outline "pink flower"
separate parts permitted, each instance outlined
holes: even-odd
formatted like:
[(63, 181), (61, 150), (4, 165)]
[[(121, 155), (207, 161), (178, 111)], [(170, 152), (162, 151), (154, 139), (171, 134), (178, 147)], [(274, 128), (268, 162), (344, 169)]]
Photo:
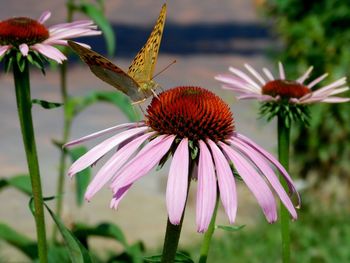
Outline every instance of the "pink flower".
[[(235, 221), (238, 203), (237, 198), (235, 173), (243, 180), (256, 198), (268, 221), (272, 223), (277, 220), (277, 210), (274, 194), (275, 192), (290, 213), (293, 219), (297, 219), (297, 213), (289, 197), (278, 180), (275, 169), (281, 174), (288, 184), (291, 193), (296, 193), (295, 187), (288, 173), (274, 157), (248, 138), (234, 131), (234, 120), (228, 106), (221, 99), (211, 92), (198, 87), (177, 87), (164, 92), (153, 99), (147, 110), (146, 118), (144, 122), (122, 124), (84, 137), (66, 144), (66, 148), (109, 133), (116, 134), (97, 145), (75, 162), (68, 171), (70, 177), (95, 163), (109, 151), (114, 150), (114, 154), (102, 167), (89, 185), (84, 197), (89, 201), (108, 181), (113, 193), (111, 208), (117, 208), (120, 202), (132, 185), (170, 155), (172, 156), (166, 191), (166, 202), (169, 219), (172, 224), (179, 224), (185, 207), (189, 180), (195, 178), (198, 184), (196, 208), (196, 223), (198, 232), (206, 232), (211, 219), (217, 196), (217, 188), (220, 193), (220, 198), (230, 223)], [(191, 175), (190, 171), (197, 171)], [(230, 167), (231, 161), (234, 167)], [(198, 169), (192, 168), (198, 165)]]
[(17, 17), (1, 21), (0, 22), (0, 57), (4, 55), (9, 49), (16, 48), (21, 52), (23, 56), (28, 56), (29, 51), (35, 51), (59, 63), (67, 59), (65, 55), (53, 46), (56, 45), (66, 46), (68, 39), (85, 36), (99, 35), (101, 32), (96, 30), (97, 26), (90, 20), (82, 20), (69, 23), (58, 24), (48, 28), (43, 24), (52, 15), (48, 10), (42, 14), (38, 20), (25, 17)]
[(248, 70), (251, 76), (236, 68), (232, 67), (228, 68), (234, 75), (217, 75), (215, 78), (224, 84), (223, 88), (234, 91), (238, 96), (238, 100), (251, 99), (256, 99), (264, 102), (275, 101), (279, 101), (283, 99), (287, 99), (289, 103), (296, 104), (308, 104), (320, 102), (331, 103), (340, 103), (350, 101), (350, 98), (343, 98), (334, 96), (350, 89), (346, 85), (346, 77), (342, 78), (314, 91), (312, 89), (315, 85), (319, 83), (329, 75), (327, 73), (304, 85), (305, 81), (309, 76), (314, 67), (310, 67), (302, 76), (295, 80), (291, 80), (286, 77), (282, 63), (279, 63), (279, 77), (275, 78), (267, 68), (263, 68), (264, 76), (262, 75), (249, 65), (245, 64), (246, 69)]

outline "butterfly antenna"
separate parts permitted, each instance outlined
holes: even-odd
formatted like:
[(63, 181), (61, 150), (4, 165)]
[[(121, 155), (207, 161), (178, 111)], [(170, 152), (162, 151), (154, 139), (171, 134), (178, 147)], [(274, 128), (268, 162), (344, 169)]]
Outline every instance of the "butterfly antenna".
[(152, 77), (152, 79), (156, 78), (156, 77), (165, 71), (171, 66), (177, 62), (175, 59), (174, 61), (173, 61), (169, 64), (163, 69)]

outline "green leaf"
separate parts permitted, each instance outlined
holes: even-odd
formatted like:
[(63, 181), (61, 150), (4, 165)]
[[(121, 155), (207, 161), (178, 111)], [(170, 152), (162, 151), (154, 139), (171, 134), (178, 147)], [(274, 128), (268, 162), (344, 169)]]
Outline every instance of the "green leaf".
[(0, 179), (0, 189), (9, 186), (13, 187), (22, 192), (28, 195), (32, 195), (32, 190), (31, 183), (29, 175), (25, 174), (21, 175), (17, 175), (12, 177)]
[(246, 225), (235, 226), (231, 225), (227, 226), (221, 225), (217, 225), (215, 228), (224, 230), (230, 232), (235, 232), (240, 230), (244, 228), (245, 226)]
[[(180, 252), (176, 252), (176, 256), (175, 257), (174, 262), (179, 263), (194, 263), (194, 261), (186, 254)], [(161, 262), (161, 259), (162, 255), (156, 255), (154, 256), (144, 257), (145, 262)]]
[(107, 48), (109, 56), (113, 56), (115, 49), (116, 44), (115, 39), (115, 35), (113, 29), (111, 25), (104, 15), (102, 9), (99, 8), (92, 4), (88, 3), (82, 3), (79, 10), (86, 15), (92, 19), (98, 26), (102, 31), (105, 39), (106, 40)]
[[(83, 205), (84, 200), (84, 196), (85, 192), (90, 180), (91, 176), (91, 168), (87, 168), (82, 171), (78, 173), (75, 175), (76, 181), (76, 201), (79, 206)], [(66, 149), (72, 160), (72, 162), (74, 162), (84, 154), (87, 152), (87, 151), (86, 147), (83, 146), (70, 149)]]
[(31, 259), (33, 259), (37, 258), (37, 246), (36, 242), (21, 234), (15, 231), (15, 230), (3, 223), (0, 223), (0, 238), (18, 249), (21, 251)]
[(64, 104), (63, 103), (51, 102), (43, 100), (36, 99), (32, 99), (32, 104), (37, 104), (46, 109), (51, 109), (60, 107)]
[(123, 248), (128, 248), (128, 244), (124, 235), (121, 229), (117, 225), (110, 223), (102, 223), (95, 226), (91, 226), (81, 223), (77, 223), (76, 225), (75, 223), (73, 230), (72, 230), (75, 236), (83, 243), (87, 243), (87, 241), (88, 237), (93, 236), (106, 237), (111, 238), (120, 243), (125, 247)]
[(56, 224), (60, 232), (67, 247), (67, 249), (69, 253), (70, 258), (70, 262), (75, 263), (93, 263), (92, 259), (87, 250), (72, 233), (72, 232), (68, 230), (60, 219), (51, 211), (49, 207), (45, 204), (45, 206)]

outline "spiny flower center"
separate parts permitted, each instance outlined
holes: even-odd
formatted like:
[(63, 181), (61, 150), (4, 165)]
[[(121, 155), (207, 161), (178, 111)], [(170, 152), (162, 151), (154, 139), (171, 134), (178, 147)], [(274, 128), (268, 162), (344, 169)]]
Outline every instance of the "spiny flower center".
[(147, 110), (146, 123), (155, 130), (162, 134), (174, 134), (181, 138), (186, 137), (193, 141), (204, 140), (208, 138), (216, 142), (225, 140), (231, 135), (234, 130), (234, 122), (232, 114), (228, 106), (217, 96), (213, 93), (200, 87), (176, 87), (160, 94), (153, 99)]
[(307, 94), (311, 92), (309, 88), (306, 86), (295, 81), (283, 80), (278, 79), (269, 82), (265, 84), (262, 88), (262, 93), (266, 95), (269, 95), (274, 97), (279, 96), (282, 98), (300, 98)]
[(16, 17), (18, 18), (7, 19), (9, 20), (0, 21), (0, 45), (12, 45), (16, 47), (24, 43), (28, 45), (32, 45), (41, 42), (45, 40), (49, 37), (49, 32), (45, 26), (37, 21), (30, 18), (22, 17)]

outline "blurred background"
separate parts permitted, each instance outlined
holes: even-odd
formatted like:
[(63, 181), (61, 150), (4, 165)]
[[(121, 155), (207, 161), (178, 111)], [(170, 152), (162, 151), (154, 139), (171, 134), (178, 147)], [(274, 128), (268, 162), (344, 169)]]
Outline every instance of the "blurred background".
[[(224, 0), (220, 1), (200, 0), (179, 0), (167, 2), (167, 18), (156, 69), (157, 73), (176, 58), (177, 62), (156, 79), (164, 89), (183, 85), (200, 86), (211, 90), (219, 95), (230, 105), (233, 112), (237, 131), (248, 136), (271, 152), (276, 152), (276, 122), (268, 123), (258, 117), (259, 104), (252, 102), (239, 102), (235, 100), (233, 94), (220, 88), (220, 84), (212, 78), (219, 73), (227, 73), (229, 65), (241, 68), (245, 62), (257, 69), (266, 67), (277, 73), (277, 61), (281, 60), (286, 66), (287, 75), (291, 80), (303, 73), (310, 65), (314, 65), (313, 79), (325, 72), (330, 72), (329, 81), (349, 74), (350, 58), (350, 5), (348, 0), (328, 0), (312, 1), (290, 0)], [(349, 103), (340, 105), (317, 105), (311, 107), (311, 125), (307, 129), (294, 126), (291, 161), (291, 175), (300, 185), (303, 202), (298, 221), (292, 223), (292, 257), (295, 262), (350, 262), (349, 192), (350, 154), (349, 142), (350, 126), (350, 107)], [(117, 212), (109, 209), (110, 193), (108, 189), (99, 192), (91, 202), (78, 206), (75, 201), (75, 180), (67, 180), (64, 195), (65, 199), (62, 218), (68, 227), (77, 221), (92, 224), (109, 221), (119, 225), (130, 242), (143, 241), (147, 252), (160, 251), (166, 224), (165, 189), (168, 168), (147, 176), (136, 184), (123, 201)], [(280, 262), (278, 223), (272, 226), (267, 223), (254, 199), (244, 184), (240, 184), (237, 225), (246, 224), (244, 229), (234, 233), (216, 232), (210, 253), (209, 262)], [(111, 24), (116, 37), (116, 49), (112, 60), (124, 69), (128, 67), (132, 59), (148, 38), (163, 2), (156, 0), (105, 0), (105, 14)], [(12, 75), (1, 73), (0, 120), (0, 154), (1, 176), (6, 177), (27, 172), (16, 108)], [(51, 141), (62, 137), (63, 109), (44, 110), (34, 106), (33, 111), (43, 184), (44, 196), (51, 196), (55, 194), (58, 166), (59, 152)], [(31, 238), (35, 238), (34, 221), (27, 206), (28, 198), (12, 189), (7, 188), (0, 191), (0, 220)], [(126, 117), (117, 108), (107, 104), (95, 104), (77, 116), (73, 124), (71, 138), (76, 138), (127, 121)], [(15, 16), (39, 17), (44, 10), (53, 11), (47, 25), (64, 22), (67, 15), (65, 1), (2, 1), (4, 8), (0, 8), (0, 20)], [(80, 96), (97, 89), (109, 91), (114, 89), (96, 78), (73, 54), (69, 59), (68, 82), (70, 95)], [(31, 75), (32, 97), (50, 101), (60, 101), (58, 67), (50, 67), (45, 76), (34, 70)], [(195, 187), (191, 191), (179, 247), (189, 252), (195, 259), (198, 255), (202, 235), (195, 232)], [(0, 245), (0, 262), (31, 262), (22, 254), (1, 240)], [(95, 238), (90, 241), (91, 248), (102, 257), (107, 257), (109, 252), (121, 248), (114, 242)], [(94, 37), (81, 40), (91, 45), (94, 50), (107, 55), (104, 37)], [(220, 207), (218, 223), (227, 224), (227, 220)], [(82, 14), (76, 14), (74, 20), (87, 18)], [(53, 222), (47, 217), (49, 233)], [(98, 170), (98, 166), (93, 169), (93, 174)]]

